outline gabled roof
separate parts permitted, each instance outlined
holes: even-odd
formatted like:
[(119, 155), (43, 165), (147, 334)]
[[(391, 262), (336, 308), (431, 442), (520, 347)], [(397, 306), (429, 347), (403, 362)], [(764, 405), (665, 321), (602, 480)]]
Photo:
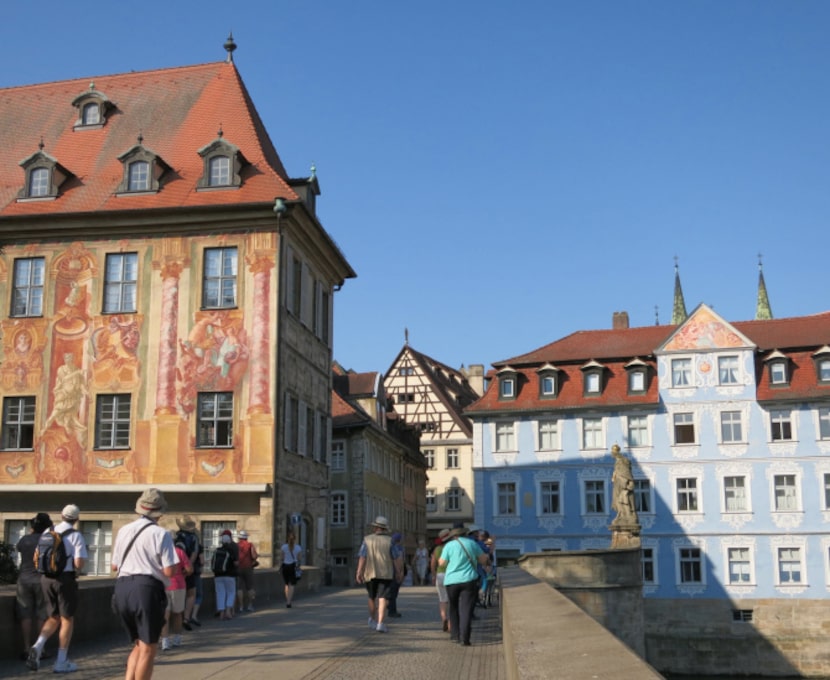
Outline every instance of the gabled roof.
[[(272, 203), (277, 196), (293, 201), (299, 198), (289, 185), (284, 168), (233, 62), (219, 62), (200, 65), (94, 77), (94, 87), (114, 104), (103, 125), (95, 129), (73, 129), (79, 115), (72, 102), (90, 83), (90, 78), (0, 89), (0, 218), (34, 215), (53, 215), (115, 210), (122, 211), (168, 208)], [(157, 195), (114, 195), (124, 173), (118, 157), (134, 146), (139, 135), (170, 166)], [(24, 184), (24, 174), (18, 164), (37, 150), (42, 137), (45, 151), (74, 175), (61, 188), (57, 201), (16, 201), (17, 194)], [(203, 160), (197, 151), (217, 138), (221, 131), (222, 139), (238, 147), (249, 164), (241, 168), (242, 186), (236, 189), (196, 191), (196, 183), (203, 173)]]
[(416, 363), (439, 399), (451, 416), (468, 436), (472, 436), (472, 425), (469, 419), (464, 415), (463, 410), (478, 399), (479, 395), (470, 386), (466, 377), (459, 371), (425, 354), (418, 351), (406, 344), (395, 358), (386, 374), (387, 379), (405, 352), (409, 354)]
[(374, 424), (373, 420), (358, 404), (350, 402), (343, 398), (336, 390), (332, 390), (332, 425), (333, 429), (357, 426), (370, 426)]

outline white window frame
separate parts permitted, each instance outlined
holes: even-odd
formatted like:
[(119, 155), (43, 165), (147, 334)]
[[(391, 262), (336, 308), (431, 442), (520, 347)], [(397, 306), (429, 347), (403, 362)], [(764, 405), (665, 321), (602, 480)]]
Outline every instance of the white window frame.
[(516, 452), (516, 429), (514, 421), (497, 421), (493, 423), (494, 449), (496, 453), (509, 452)]
[(425, 494), (425, 508), (426, 512), (435, 512), (438, 510), (437, 493), (437, 489), (433, 488), (427, 488)]
[(460, 456), (459, 449), (455, 447), (446, 449), (446, 469), (460, 469)]
[(424, 449), (422, 453), (424, 457), (427, 464), (427, 469), (435, 469), (435, 449)]
[(671, 386), (674, 388), (687, 388), (692, 386), (692, 360), (689, 358), (673, 358), (670, 363), (671, 373)]
[[(672, 413), (672, 424), (673, 446), (694, 446), (698, 444), (698, 432), (697, 421), (695, 413), (690, 411), (681, 411)], [(682, 442), (678, 441), (678, 427), (688, 427), (689, 425), (692, 429), (692, 441), (686, 442)]]
[(789, 383), (789, 374), (787, 361), (783, 359), (779, 359), (769, 363), (769, 376), (771, 385), (785, 385)]
[(601, 393), (602, 383), (601, 379), (602, 377), (601, 373), (597, 370), (586, 371), (584, 378), (585, 382), (585, 394), (592, 395), (597, 395)]
[(446, 487), (445, 494), (445, 512), (461, 512), (461, 501), (462, 491), (461, 487), (455, 486)]
[[(654, 499), (654, 486), (650, 478), (638, 478), (634, 478), (634, 499), (635, 511), (639, 514), (647, 515), (654, 514), (655, 510)], [(646, 499), (647, 508), (643, 509), (642, 499)]]
[[(564, 515), (563, 506), (563, 481), (559, 479), (542, 479), (537, 481), (537, 494), (538, 500), (537, 515), (541, 517), (560, 517)], [(555, 498), (557, 499), (558, 510), (553, 510), (545, 511), (545, 500)], [(548, 492), (543, 488), (548, 485), (552, 487)]]
[[(734, 587), (743, 586), (751, 586), (756, 585), (755, 570), (755, 551), (754, 546), (749, 543), (741, 544), (735, 543), (734, 545), (726, 543), (723, 547), (725, 572), (724, 579), (726, 585)], [(745, 566), (739, 571), (746, 576), (746, 580), (733, 580), (733, 564)], [(745, 551), (745, 554), (738, 555), (734, 555), (732, 551)]]
[[(676, 572), (676, 583), (678, 587), (693, 585), (705, 585), (706, 581), (705, 562), (705, 553), (701, 546), (686, 544), (688, 545), (677, 545), (675, 548)], [(698, 564), (699, 579), (695, 580), (684, 580), (684, 565), (687, 564), (691, 565), (696, 563)]]
[[(651, 586), (658, 583), (657, 558), (657, 546), (643, 546), (641, 550), (641, 564), (643, 585)], [(646, 576), (646, 564), (650, 564), (652, 578), (647, 580)]]
[(557, 391), (556, 376), (551, 373), (548, 373), (540, 375), (540, 395), (544, 397), (550, 397), (555, 396)]
[(138, 252), (125, 252), (123, 253), (107, 253), (105, 259), (104, 287), (103, 296), (103, 312), (107, 314), (132, 313), (136, 311), (137, 305)]
[(346, 453), (346, 442), (343, 440), (334, 440), (331, 445), (330, 468), (331, 472), (343, 472), (347, 470)]
[[(604, 516), (608, 514), (608, 487), (607, 480), (599, 478), (587, 478), (581, 480), (582, 492), (582, 514), (589, 516)], [(590, 510), (589, 494), (594, 501), (594, 507)], [(602, 505), (602, 509), (597, 509), (596, 502), (597, 498)]]
[[(626, 416), (626, 438), (629, 448), (638, 448), (650, 446), (650, 420), (648, 415), (638, 414)], [(635, 442), (632, 436), (632, 432), (638, 432), (642, 434), (642, 441)], [(633, 421), (639, 421), (636, 423)]]
[(723, 386), (740, 384), (740, 363), (738, 355), (728, 355), (718, 357), (718, 383)]
[[(777, 586), (789, 587), (803, 587), (807, 585), (806, 557), (806, 544), (799, 541), (778, 545), (773, 545), (773, 556), (775, 567), (775, 577)], [(786, 564), (791, 565), (798, 564), (799, 581), (789, 581), (783, 578), (784, 570), (784, 560), (786, 560)], [(789, 568), (786, 573), (791, 574), (793, 569)]]
[(96, 521), (84, 520), (79, 522), (78, 530), (82, 533), (87, 547), (88, 558), (82, 571), (83, 575), (112, 576), (111, 555), (113, 544), (113, 527), (111, 521)]
[[(791, 409), (771, 409), (768, 413), (770, 442), (772, 443), (797, 441), (795, 418)], [(789, 437), (784, 437), (784, 430), (787, 425), (789, 426)], [(778, 427), (779, 435), (776, 439), (774, 430)]]
[[(778, 513), (785, 513), (800, 512), (802, 509), (801, 492), (801, 484), (800, 475), (794, 471), (783, 471), (771, 474), (771, 492), (770, 497), (772, 505), (771, 512)], [(792, 499), (782, 504), (780, 499)], [(784, 507), (784, 505), (791, 506), (793, 507)], [(792, 484), (787, 483), (792, 480)]]
[(9, 316), (17, 318), (43, 317), (44, 294), (46, 282), (45, 257), (25, 257), (15, 259), (13, 266), (12, 289), (12, 300)]
[[(702, 501), (702, 486), (700, 477), (693, 475), (684, 475), (675, 478), (675, 491), (674, 500), (676, 513), (681, 514), (698, 514), (702, 513), (703, 504)], [(681, 508), (681, 497), (687, 498), (687, 508)], [(694, 501), (695, 508), (690, 507), (692, 498)], [(687, 482), (695, 482), (688, 486)]]
[[(581, 419), (581, 450), (604, 450), (605, 435), (604, 430), (605, 424), (603, 416), (597, 417), (585, 417)], [(589, 446), (589, 439), (592, 441)]]
[[(743, 412), (739, 410), (726, 410), (720, 412), (720, 440), (722, 444), (730, 444), (745, 443), (745, 429), (743, 423)], [(734, 420), (737, 416), (737, 422)]]
[[(752, 511), (749, 476), (745, 474), (733, 474), (724, 474), (721, 478), (721, 501), (722, 503), (721, 512), (726, 513), (747, 513)], [(732, 503), (732, 507), (730, 507), (730, 501), (743, 498), (743, 507), (735, 507), (737, 503)], [(742, 485), (728, 485), (728, 480), (740, 480), (744, 483)]]
[[(333, 528), (343, 528), (349, 526), (348, 517), (348, 492), (344, 490), (333, 490), (330, 495), (331, 499), (330, 508), (330, 526)], [(342, 521), (339, 519), (342, 515)]]
[(817, 423), (816, 430), (818, 435), (818, 439), (823, 441), (830, 440), (830, 407), (820, 407), (816, 410), (817, 418)]
[[(519, 507), (518, 503), (519, 485), (517, 481), (513, 480), (499, 480), (495, 482), (495, 497), (494, 502), (495, 516), (500, 517), (517, 517), (519, 514)], [(512, 505), (512, 509), (508, 507), (505, 511), (502, 504), (502, 500), (506, 500), (507, 506)]]
[(513, 399), (516, 395), (516, 388), (515, 390), (516, 381), (513, 375), (499, 378), (499, 397), (502, 399)]
[(561, 446), (559, 420), (555, 418), (546, 418), (537, 420), (537, 435), (536, 439), (537, 445), (537, 450), (542, 451), (560, 450)]

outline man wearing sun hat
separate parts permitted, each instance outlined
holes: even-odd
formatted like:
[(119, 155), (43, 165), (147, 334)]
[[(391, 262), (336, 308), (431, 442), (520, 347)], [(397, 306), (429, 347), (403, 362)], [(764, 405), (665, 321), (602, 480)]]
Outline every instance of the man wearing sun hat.
[(371, 526), (373, 532), (365, 537), (360, 548), (356, 576), (357, 583), (366, 585), (368, 596), (369, 626), (378, 632), (383, 633), (387, 632), (386, 618), (387, 596), (393, 579), (403, 580), (403, 558), (394, 556), (388, 521), (384, 516), (377, 516)]
[(189, 514), (175, 519), (179, 530), (176, 534), (173, 544), (179, 544), (186, 553), (192, 567), (191, 573), (186, 576), (186, 590), (185, 607), (183, 619), (183, 627), (188, 631), (192, 630), (192, 622), (200, 625), (193, 612), (198, 595), (198, 591), (201, 584), (201, 566), (198, 562), (201, 549), (199, 538), (196, 532), (197, 524)]
[(66, 563), (62, 572), (55, 579), (41, 574), (41, 583), (46, 603), (46, 618), (36, 642), (30, 649), (27, 660), (28, 667), (33, 670), (38, 670), (43, 649), (48, 639), (59, 629), (59, 647), (57, 659), (53, 667), (54, 673), (69, 673), (77, 670), (77, 665), (67, 659), (67, 655), (72, 636), (74, 623), (74, 615), (78, 605), (78, 591), (77, 576), (88, 558), (87, 548), (82, 534), (74, 528), (80, 515), (80, 508), (73, 503), (65, 506), (61, 512), (61, 522), (54, 527), (54, 531), (61, 536), (61, 541), (64, 545), (66, 554)]
[(158, 520), (167, 510), (167, 503), (160, 489), (150, 488), (142, 493), (136, 504), (135, 511), (139, 518), (121, 528), (116, 538), (112, 556), (112, 568), (117, 574), (114, 599), (115, 608), (134, 645), (127, 662), (126, 678), (138, 680), (151, 677), (159, 640), (164, 623), (167, 600), (165, 589), (178, 561), (171, 534), (158, 525)]

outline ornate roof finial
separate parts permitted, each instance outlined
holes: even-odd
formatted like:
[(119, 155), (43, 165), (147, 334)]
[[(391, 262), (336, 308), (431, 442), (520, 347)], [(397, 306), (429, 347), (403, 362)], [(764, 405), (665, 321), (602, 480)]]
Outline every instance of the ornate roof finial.
[(408, 328), (405, 328), (405, 345), (408, 346), (409, 342), (409, 335)]
[(228, 38), (224, 44), (224, 48), (227, 52), (226, 63), (233, 63), (233, 53), (237, 48), (233, 38), (232, 32), (229, 32)]
[(771, 320), (773, 317), (764, 278), (763, 271), (762, 254), (758, 253), (758, 258), (759, 276), (755, 320)]
[(686, 308), (679, 275), (678, 257), (675, 255), (675, 276), (674, 295), (672, 317), (672, 325), (678, 325), (684, 322), (688, 316)]
[(654, 305), (655, 319), (655, 326), (659, 326), (659, 309), (658, 305)]
[(95, 89), (95, 85), (94, 81), (90, 81), (89, 89), (90, 91), (94, 91)]
[(43, 150), (45, 146), (43, 138), (42, 134), (38, 145), (40, 151), (44, 151)]
[(139, 146), (143, 145), (143, 140), (144, 140), (142, 131), (140, 130), (138, 135), (137, 138), (137, 143)]
[(219, 125), (219, 129), (217, 132), (218, 138), (220, 139), (222, 138), (224, 133), (223, 132), (222, 124), (221, 121)]
[(316, 177), (316, 166), (314, 162), (312, 160), (311, 169), (310, 167), (311, 173), (309, 179), (310, 180), (314, 180)]

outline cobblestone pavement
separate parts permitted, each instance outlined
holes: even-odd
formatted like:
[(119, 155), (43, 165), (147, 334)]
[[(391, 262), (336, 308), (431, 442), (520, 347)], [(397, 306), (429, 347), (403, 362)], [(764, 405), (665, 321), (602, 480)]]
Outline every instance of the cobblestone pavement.
[[(368, 629), (365, 589), (327, 589), (297, 599), (289, 610), (280, 601), (264, 603), (257, 612), (242, 614), (230, 622), (202, 617), (203, 627), (184, 633), (183, 646), (158, 655), (154, 675), (155, 680), (196, 680), (232, 677), (236, 680), (277, 677), (283, 680), (443, 680), (447, 678), (475, 678), (479, 680), (504, 680), (506, 676), (498, 608), (477, 609), (470, 648), (451, 643), (448, 634), (441, 631), (435, 589), (430, 587), (409, 587), (401, 590), (398, 603), (401, 618), (390, 619), (388, 634), (377, 633)], [(106, 641), (73, 645), (69, 657), (78, 664), (80, 670), (68, 676), (76, 680), (114, 680), (122, 677), (129, 648), (119, 631)], [(28, 670), (22, 661), (3, 663), (0, 678), (31, 678), (52, 672), (53, 659), (44, 660), (38, 674)]]

